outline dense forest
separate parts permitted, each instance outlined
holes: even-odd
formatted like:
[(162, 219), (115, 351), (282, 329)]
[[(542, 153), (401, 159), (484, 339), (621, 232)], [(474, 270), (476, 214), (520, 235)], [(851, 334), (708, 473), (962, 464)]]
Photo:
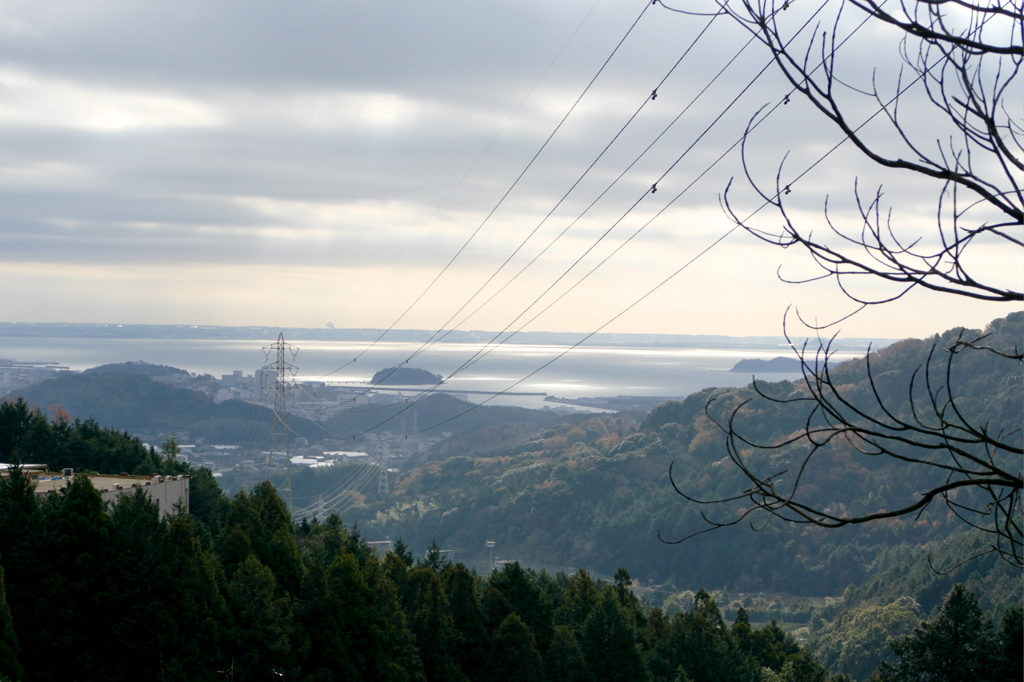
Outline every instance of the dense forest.
[[(485, 576), (449, 561), (434, 543), (420, 560), (400, 540), (381, 558), (354, 527), (345, 527), (336, 516), (296, 525), (269, 482), (227, 500), (206, 471), (195, 474), (197, 504), (192, 511), (162, 518), (142, 489), (108, 510), (86, 476), (79, 476), (59, 494), (39, 499), (17, 467), (0, 484), (0, 680), (270, 680), (594, 680), (822, 682), (852, 679), (829, 673), (821, 662), (774, 622), (755, 628), (743, 609), (727, 624), (713, 596), (700, 589), (687, 607), (672, 614), (637, 599), (627, 569), (619, 569), (612, 582), (596, 582), (585, 570), (551, 575), (509, 563)], [(896, 661), (879, 668), (879, 680), (899, 680), (946, 657), (975, 675), (956, 679), (998, 680), (1020, 675), (1020, 608), (1010, 609), (996, 632), (969, 591), (957, 585), (934, 620), (923, 623), (895, 643)], [(960, 650), (949, 646), (946, 629), (970, 627)]]
[[(537, 574), (514, 563), (483, 577), (447, 560), (435, 545), (418, 561), (400, 540), (381, 559), (355, 528), (346, 528), (337, 517), (294, 525), (284, 504), (269, 482), (227, 500), (207, 471), (194, 472), (192, 512), (162, 518), (142, 489), (108, 510), (86, 476), (77, 476), (60, 494), (37, 497), (19, 467), (0, 481), (0, 674), (8, 680), (230, 679), (379, 680), (525, 680), (830, 679), (822, 666), (777, 625), (753, 630), (742, 613), (729, 628), (710, 594), (700, 591), (689, 610), (670, 616), (637, 600), (625, 568), (617, 572), (614, 584), (597, 582), (586, 573)], [(87, 462), (71, 448), (60, 462), (81, 467)], [(107, 431), (107, 446), (130, 443), (130, 439)], [(20, 438), (8, 439), (9, 452), (16, 454)], [(76, 430), (57, 427), (57, 441)]]

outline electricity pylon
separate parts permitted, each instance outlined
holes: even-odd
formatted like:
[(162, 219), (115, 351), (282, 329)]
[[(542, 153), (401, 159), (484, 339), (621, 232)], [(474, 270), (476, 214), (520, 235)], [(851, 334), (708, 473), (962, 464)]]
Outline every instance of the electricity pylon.
[(261, 382), (265, 398), (273, 392), (273, 409), (274, 415), (270, 435), (270, 446), (268, 456), (268, 481), (271, 475), (274, 453), (283, 449), (286, 461), (288, 505), (290, 514), (294, 511), (294, 501), (292, 487), (292, 466), (290, 450), (290, 430), (288, 426), (288, 409), (289, 395), (295, 388), (294, 378), (298, 368), (287, 359), (288, 353), (294, 361), (298, 349), (286, 343), (282, 331), (276, 343), (263, 348), (267, 361), (261, 375)]
[(380, 445), (381, 449), (378, 458), (378, 466), (379, 470), (378, 483), (378, 493), (388, 494), (389, 490), (387, 463), (387, 459), (389, 452), (389, 447), (386, 443)]

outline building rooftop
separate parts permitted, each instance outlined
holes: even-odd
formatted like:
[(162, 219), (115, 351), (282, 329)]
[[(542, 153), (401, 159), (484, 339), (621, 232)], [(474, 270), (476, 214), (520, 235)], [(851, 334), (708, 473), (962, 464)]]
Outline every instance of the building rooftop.
[[(157, 503), (162, 517), (179, 511), (188, 512), (190, 477), (186, 475), (176, 476), (140, 476), (123, 473), (119, 475), (97, 474), (76, 474), (87, 476), (105, 501), (115, 504), (121, 495), (132, 492), (137, 489), (144, 489), (151, 499)], [(32, 480), (37, 495), (44, 495), (56, 492), (66, 487), (76, 475), (72, 469), (66, 469), (59, 473), (50, 472), (45, 465), (22, 465), (22, 469)], [(14, 465), (0, 463), (0, 475), (6, 475)]]

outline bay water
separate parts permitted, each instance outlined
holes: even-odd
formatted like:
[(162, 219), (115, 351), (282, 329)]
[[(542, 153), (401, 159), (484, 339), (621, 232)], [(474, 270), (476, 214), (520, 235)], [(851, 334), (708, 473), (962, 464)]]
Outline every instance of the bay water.
[[(565, 346), (560, 345), (440, 343), (428, 347), (408, 342), (383, 342), (371, 345), (365, 342), (308, 340), (292, 346), (286, 358), (293, 366), (298, 380), (344, 383), (367, 382), (377, 370), (404, 364), (445, 376), (444, 390), (480, 392), (465, 394), (472, 402), (540, 408), (545, 395), (567, 398), (621, 396), (681, 397), (712, 386), (744, 386), (752, 380), (750, 374), (728, 371), (741, 359), (767, 359), (793, 355), (789, 348), (708, 348)], [(53, 361), (75, 370), (128, 361), (142, 361), (220, 377), (239, 369), (248, 376), (276, 359), (266, 343), (244, 340), (17, 337), (0, 337), (0, 357), (22, 361)], [(764, 373), (758, 379), (773, 381), (798, 378), (798, 374)], [(857, 352), (838, 354), (836, 360), (857, 357)]]

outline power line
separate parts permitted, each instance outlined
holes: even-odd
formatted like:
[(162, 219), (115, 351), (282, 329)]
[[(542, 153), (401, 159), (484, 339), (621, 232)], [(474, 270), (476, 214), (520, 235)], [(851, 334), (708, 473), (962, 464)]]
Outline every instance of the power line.
[[(582, 344), (620, 318), (663, 287), (703, 256), (733, 233), (740, 226), (734, 225), (731, 229), (719, 237), (670, 275), (603, 324), (599, 327), (586, 335), (577, 342), (521, 379), (518, 380), (501, 391), (479, 403), (474, 405), (459, 413), (440, 422), (414, 432), (415, 433), (421, 433), (425, 431), (447, 423), (489, 402), (497, 397), (506, 393), (552, 364), (559, 359)], [(763, 122), (765, 118), (787, 102), (789, 97), (793, 91), (790, 91), (785, 97), (768, 110), (769, 111), (758, 119), (757, 117), (761, 112), (755, 115), (755, 121), (745, 130), (744, 135), (726, 150), (712, 165), (707, 168), (692, 182), (677, 194), (672, 200), (616, 250), (616, 252), (620, 249), (672, 205), (702, 177), (715, 165), (719, 162), (730, 152), (744, 141), (749, 133)], [(849, 138), (844, 138), (801, 173), (787, 185), (791, 186), (801, 179), (829, 156)], [(837, 47), (841, 47), (862, 27), (867, 23), (866, 19), (856, 26), (844, 40), (838, 43)], [(790, 40), (794, 40), (799, 33), (810, 24), (814, 17), (824, 8), (825, 4), (818, 7), (818, 9), (807, 21), (803, 26)], [(881, 113), (885, 111), (885, 105), (874, 113), (855, 130), (858, 130), (867, 124)], [(570, 290), (591, 274), (612, 256), (609, 256), (577, 282)], [(543, 313), (569, 292), (566, 291), (537, 315)], [(752, 217), (770, 203), (766, 201), (747, 218)], [(623, 216), (624, 217), (642, 200), (643, 196), (640, 197)], [(670, 166), (670, 170), (676, 166), (684, 155), (690, 150), (686, 152)], [(762, 74), (771, 65), (770, 61), (754, 80)], [(371, 429), (375, 428), (392, 419), (398, 415), (394, 415)], [(913, 82), (907, 85), (896, 97), (910, 87)], [(500, 345), (506, 342), (507, 338), (495, 345)], [(738, 100), (737, 96), (729, 106), (731, 106)], [(721, 118), (722, 114), (719, 114), (715, 122)], [(923, 76), (919, 76), (914, 82), (918, 81)], [(663, 179), (669, 171), (667, 171), (662, 176)], [(432, 391), (428, 390), (423, 393), (428, 394)], [(702, 138), (710, 127), (701, 135)], [(360, 433), (365, 433), (369, 430), (365, 430)], [(530, 321), (537, 318), (534, 316)]]
[[(579, 23), (535, 82), (510, 115), (461, 177), (452, 187), (434, 210), (420, 225), (415, 232), (391, 258), (383, 268), (352, 297), (357, 297), (372, 286), (380, 276), (389, 269), (441, 210), (472, 173), (506, 129), (558, 61), (602, 0), (597, 0)], [(329, 319), (344, 309), (344, 306), (327, 315)], [(330, 374), (340, 371), (341, 367)], [(377, 340), (383, 339), (383, 333)]]
[(484, 218), (444, 266), (398, 317), (365, 349), (358, 354), (352, 361), (335, 370), (331, 375), (355, 362), (364, 354), (378, 343), (406, 317), (446, 273), (480, 232), (529, 170), (603, 72), (640, 21), (649, 8), (650, 4), (645, 4), (642, 10), (571, 106), (515, 179)]
[[(453, 372), (448, 375), (449, 379), (473, 364), (491, 352), (493, 348), (501, 345), (508, 341), (515, 334), (522, 330), (522, 327), (511, 335), (499, 341), (496, 340), (506, 332), (518, 321), (525, 315), (565, 277), (602, 241), (645, 199), (654, 192), (646, 191), (634, 201), (634, 202), (622, 215), (618, 220), (614, 223), (571, 265), (553, 282), (521, 312), (503, 330), (499, 332), (480, 350)], [(770, 67), (772, 63), (770, 60), (730, 102), (701, 133), (676, 159), (659, 177), (655, 185), (663, 180), (690, 152), (741, 98), (749, 89)], [(720, 78), (728, 66), (731, 65), (753, 40), (751, 39), (730, 59), (726, 66), (715, 75), (710, 82), (691, 102), (684, 110), (681, 114), (676, 117), (662, 133), (658, 135), (655, 139), (640, 155), (637, 160), (650, 149), (681, 116), (703, 93), (707, 91), (710, 86)], [(534, 320), (541, 314), (550, 308), (591, 275), (598, 268), (609, 260), (610, 256), (602, 261), (593, 269), (581, 278), (567, 290), (560, 295), (526, 323), (528, 324)], [(354, 438), (376, 428), (390, 421), (408, 409), (407, 407), (374, 426), (359, 432), (350, 437)], [(712, 168), (730, 151), (740, 144), (742, 138), (735, 143), (709, 167), (705, 169), (702, 173), (698, 175), (698, 180), (704, 176)], [(817, 14), (825, 7), (826, 3), (823, 3), (807, 20), (797, 33), (791, 40), (795, 39), (798, 34), (808, 27)], [(653, 221), (653, 218), (643, 226), (620, 245), (611, 255), (616, 253), (634, 238)], [(419, 350), (414, 351), (408, 359), (404, 361), (404, 364), (424, 351), (424, 349), (431, 346), (433, 337), (422, 345)], [(655, 217), (659, 215), (681, 197), (683, 193), (695, 184), (696, 180), (676, 196), (667, 206), (657, 213)], [(414, 400), (414, 402), (433, 392), (440, 384), (436, 384), (435, 386), (420, 393)], [(612, 185), (619, 181), (624, 175), (626, 171), (623, 171)], [(523, 381), (521, 380), (501, 393), (503, 394)], [(632, 168), (636, 160), (626, 169)], [(679, 62), (671, 68), (673, 70), (677, 67)], [(585, 210), (589, 210), (596, 201)], [(590, 338), (593, 333), (584, 338)], [(535, 372), (528, 375), (532, 377)], [(684, 55), (689, 52), (689, 47)], [(493, 297), (487, 301), (493, 300)], [(523, 272), (524, 268), (519, 274)]]
[[(450, 331), (447, 327), (494, 279), (536, 233), (588, 174), (646, 106), (657, 98), (658, 91), (675, 71), (686, 56), (690, 53), (714, 22), (716, 17), (712, 17), (684, 51), (679, 58), (657, 84), (651, 94), (647, 96), (636, 110), (584, 171), (534, 229), (476, 291), (428, 339), (401, 364), (406, 364), (426, 350), (447, 337)], [(753, 40), (751, 39), (733, 57), (691, 101), (687, 106), (646, 148), (588, 207), (584, 214), (631, 169), (682, 116), (718, 79)], [(597, 73), (591, 80), (573, 105), (531, 160), (532, 164), (564, 123), (575, 107), (593, 84), (640, 19), (638, 17)], [(461, 322), (465, 322), (522, 275), (528, 268), (582, 218), (582, 213), (526, 265), (480, 306)], [(502, 203), (529, 168), (529, 163), (513, 184), (509, 188), (477, 229), (477, 233)], [(397, 321), (388, 329), (381, 333), (375, 341), (357, 356), (354, 362), (383, 338), (393, 328)], [(381, 380), (388, 378), (397, 369), (397, 365), (382, 376)], [(335, 373), (352, 363), (347, 363), (330, 374)], [(365, 391), (373, 390), (371, 385)], [(422, 293), (414, 304), (422, 298)], [(453, 261), (450, 261), (446, 267), (450, 266)], [(372, 409), (385, 409), (385, 407)]]
[[(688, 185), (679, 193), (664, 207), (659, 211), (649, 220), (622, 243), (608, 256), (545, 307), (529, 321), (535, 320), (540, 315), (550, 308), (591, 275), (634, 238), (647, 227), (659, 216), (672, 205), (689, 189), (718, 163), (741, 142), (744, 138), (741, 137), (721, 155), (708, 167), (698, 175), (696, 179)], [(499, 336), (510, 328), (516, 321), (520, 319), (548, 293), (556, 283), (566, 276), (594, 247), (593, 245), (579, 258), (542, 294), (521, 313), (501, 332), (497, 335), (487, 344), (483, 350), (478, 352), (458, 369), (450, 374), (449, 378), (476, 362), (483, 356), (491, 352), (493, 348), (508, 341), (508, 337), (496, 344), (493, 343)], [(668, 280), (666, 280), (657, 285), (657, 286), (632, 304), (615, 317), (587, 335), (582, 339), (564, 352), (542, 366), (516, 382), (499, 393), (484, 401), (480, 405), (485, 404), (489, 402), (499, 395), (502, 395), (543, 369), (559, 358), (605, 328), (623, 314), (634, 307), (651, 294), (666, 284)], [(770, 66), (772, 62), (768, 62), (765, 66), (737, 96), (728, 104), (724, 110), (717, 115), (710, 125), (706, 127), (693, 143), (681, 154), (677, 158), (662, 174), (659, 178), (658, 182), (662, 181), (709, 131), (721, 120), (724, 115), (740, 98), (751, 86)], [(378, 424), (348, 437), (353, 438), (376, 428), (390, 421), (408, 409), (420, 399), (432, 393), (436, 386), (431, 389), (421, 392), (419, 396), (413, 399), (413, 402)], [(606, 237), (608, 233), (628, 215), (633, 211), (636, 207), (646, 196), (652, 192), (645, 191), (623, 214), (616, 223), (599, 238), (598, 242)], [(826, 6), (823, 3), (811, 16), (790, 40), (795, 39), (797, 35), (805, 29), (819, 12)], [(695, 259), (700, 257), (715, 245), (728, 236), (736, 228), (734, 228), (721, 237), (700, 253)], [(428, 341), (417, 351), (413, 353), (411, 357), (416, 357), (419, 353), (423, 352), (423, 348), (432, 344)], [(690, 261), (682, 268), (671, 275), (669, 279), (672, 279), (685, 269), (693, 261)], [(764, 121), (764, 116), (746, 131), (748, 132)], [(782, 103), (780, 102), (770, 109), (765, 116), (769, 115)], [(712, 83), (719, 78), (724, 71), (724, 68), (712, 79)], [(729, 63), (731, 64), (739, 54), (738, 52)], [(863, 23), (850, 34), (855, 33)], [(421, 429), (415, 433), (423, 432), (425, 429)], [(432, 428), (441, 424), (436, 424), (428, 428)], [(520, 332), (523, 327), (512, 334)], [(442, 425), (451, 419), (441, 422)], [(840, 45), (845, 44), (845, 38)], [(470, 410), (465, 410), (461, 415)], [(655, 143), (661, 136), (655, 139)], [(746, 46), (739, 51), (741, 52)]]

